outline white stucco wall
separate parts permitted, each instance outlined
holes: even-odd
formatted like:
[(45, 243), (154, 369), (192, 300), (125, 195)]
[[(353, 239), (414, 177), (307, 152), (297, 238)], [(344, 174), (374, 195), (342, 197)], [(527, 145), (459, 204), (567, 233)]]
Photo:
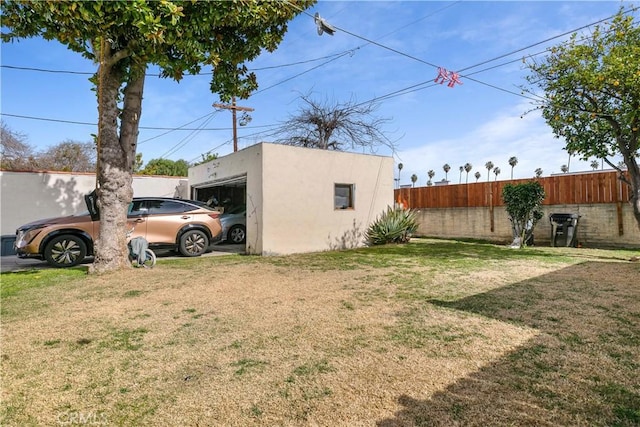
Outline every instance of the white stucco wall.
[[(393, 205), (393, 159), (389, 157), (294, 147), (274, 144), (265, 144), (263, 158), (264, 165), (263, 186), (264, 207), (263, 254), (282, 254), (339, 249), (362, 246), (367, 228), (388, 206)], [(354, 185), (354, 209), (334, 209), (334, 184), (345, 184)]]
[[(74, 214), (86, 210), (84, 195), (92, 191), (95, 187), (96, 178), (94, 174), (90, 174), (55, 172), (20, 172), (0, 171), (0, 222), (2, 235), (14, 235), (17, 227), (26, 223), (40, 219)], [(182, 177), (168, 177), (146, 176), (134, 176), (133, 183), (134, 196), (155, 196), (188, 198), (188, 188), (186, 179)]]
[[(363, 245), (366, 229), (388, 206), (393, 205), (393, 159), (389, 157), (320, 150), (265, 143), (261, 143), (205, 164), (189, 169), (189, 182), (192, 188), (223, 183), (226, 178), (247, 174), (247, 254), (276, 255), (338, 249)], [(355, 209), (334, 210), (334, 187), (337, 183), (355, 185)]]

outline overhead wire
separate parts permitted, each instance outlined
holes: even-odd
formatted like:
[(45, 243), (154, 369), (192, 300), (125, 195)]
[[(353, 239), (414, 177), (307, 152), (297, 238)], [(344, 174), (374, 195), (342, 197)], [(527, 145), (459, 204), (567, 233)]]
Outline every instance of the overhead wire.
[[(424, 60), (391, 47), (382, 44), (378, 42), (356, 34), (338, 26), (332, 25), (335, 30), (341, 31), (349, 35), (367, 42), (366, 44), (372, 44), (400, 55), (440, 70), (441, 67), (429, 61)], [(530, 98), (525, 95), (502, 88), (498, 86), (483, 82), (479, 80), (468, 77), (464, 75), (460, 75), (459, 77), (468, 79), (477, 83), (508, 93), (521, 97)], [(357, 104), (358, 106), (372, 102), (376, 102), (393, 97), (402, 95), (411, 92), (406, 92), (407, 88), (392, 92), (395, 95), (388, 94)], [(424, 86), (430, 82), (427, 81), (410, 86), (413, 87), (419, 87), (411, 91), (421, 90), (432, 86)], [(306, 11), (298, 8), (300, 10), (305, 14), (314, 19), (316, 18)], [(295, 7), (298, 6), (290, 3)], [(437, 84), (432, 85), (436, 86)]]
[[(10, 113), (0, 112), (0, 115), (9, 117), (52, 122), (73, 124), (91, 126), (97, 126), (97, 123), (89, 122), (72, 121), (68, 120), (47, 118), (13, 114)], [(140, 126), (137, 128), (145, 130), (191, 131), (227, 131), (233, 129), (230, 127), (206, 128), (195, 127), (197, 128), (187, 128), (183, 126), (177, 127), (162, 127)], [(253, 126), (254, 128), (261, 127), (266, 127), (270, 125), (264, 125), (260, 126)], [(197, 119), (189, 123), (197, 121)], [(206, 117), (206, 115), (200, 118)]]
[[(529, 45), (484, 61), (464, 68), (457, 71), (462, 72), (498, 60), (529, 49), (549, 42), (558, 38), (566, 36), (601, 23), (606, 21), (614, 17), (615, 15), (608, 17), (594, 22), (560, 34)], [(638, 9), (638, 7), (632, 8), (625, 12), (626, 13), (632, 12)]]
[(349, 51), (343, 53), (339, 56), (333, 58), (312, 68), (309, 69), (280, 81), (279, 82), (265, 88), (258, 90), (252, 94), (255, 95), (263, 92), (285, 83), (296, 78), (301, 76), (316, 69), (328, 64), (329, 63), (341, 58), (346, 55), (351, 55), (353, 51)]
[[(86, 75), (91, 76), (95, 74), (95, 72), (89, 72), (66, 70), (60, 70), (32, 67), (26, 67), (4, 64), (0, 64), (0, 68), (13, 69), (12, 70), (42, 72), (44, 73), (59, 74)], [(337, 56), (342, 56), (350, 51), (347, 51), (324, 56), (296, 62), (253, 68), (249, 68), (248, 71), (259, 71), (282, 68), (300, 65), (323, 60), (333, 58)], [(201, 76), (208, 75), (213, 75), (213, 71), (203, 72), (195, 74), (184, 74), (185, 77)], [(158, 73), (146, 73), (145, 77), (158, 77)]]
[(209, 116), (214, 116), (217, 112), (217, 110), (212, 112), (198, 118), (181, 126), (174, 129), (169, 130), (165, 132), (150, 138), (146, 139), (137, 143), (139, 145), (155, 139), (159, 138), (175, 131), (180, 130), (191, 124), (203, 119)]
[(209, 123), (213, 118), (217, 112), (216, 111), (208, 116), (200, 127), (200, 129), (194, 130), (188, 135), (186, 136), (179, 142), (172, 147), (166, 152), (160, 156), (161, 159), (173, 154), (185, 146), (190, 142), (200, 133), (201, 129)]
[(230, 144), (233, 142), (231, 138), (225, 142), (211, 149), (204, 153), (202, 153), (198, 156), (190, 160), (189, 163), (194, 163), (202, 158), (204, 158), (208, 155), (212, 153), (219, 148), (223, 147), (225, 145)]
[[(464, 68), (457, 72), (460, 72), (472, 69), (477, 67), (506, 57), (514, 54), (565, 36), (590, 27), (606, 21), (614, 17), (614, 15), (608, 17), (561, 34), (548, 38), (544, 40), (493, 58), (481, 62)], [(375, 97), (358, 105), (365, 104), (371, 102), (377, 102), (432, 87), (440, 85), (431, 80), (427, 80), (410, 86), (406, 88), (400, 89), (384, 95)], [(472, 73), (460, 75), (461, 78), (465, 78), (480, 84), (527, 99), (538, 101), (543, 97), (534, 98), (493, 85), (474, 79), (468, 76), (496, 68), (495, 66)], [(640, 8), (640, 7), (631, 7), (624, 12), (625, 14), (634, 12)], [(541, 54), (548, 52), (546, 50), (532, 55), (527, 55), (529, 57)], [(522, 57), (517, 59), (503, 64), (505, 65), (517, 61), (521, 61)]]

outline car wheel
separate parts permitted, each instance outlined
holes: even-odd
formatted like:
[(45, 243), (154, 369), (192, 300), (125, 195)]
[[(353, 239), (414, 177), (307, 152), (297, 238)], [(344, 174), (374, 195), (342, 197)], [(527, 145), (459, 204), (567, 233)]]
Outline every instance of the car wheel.
[(227, 235), (227, 240), (232, 243), (236, 244), (240, 244), (245, 242), (246, 236), (246, 231), (244, 226), (240, 225), (234, 225), (229, 231)]
[(179, 248), (180, 253), (184, 256), (191, 257), (199, 256), (205, 253), (209, 245), (209, 240), (206, 234), (200, 230), (189, 230), (182, 235), (180, 239)]
[(52, 239), (46, 246), (44, 250), (44, 256), (46, 261), (51, 265), (55, 267), (71, 267), (77, 265), (85, 259), (87, 252), (87, 248), (85, 243), (80, 237), (72, 235), (61, 235)]

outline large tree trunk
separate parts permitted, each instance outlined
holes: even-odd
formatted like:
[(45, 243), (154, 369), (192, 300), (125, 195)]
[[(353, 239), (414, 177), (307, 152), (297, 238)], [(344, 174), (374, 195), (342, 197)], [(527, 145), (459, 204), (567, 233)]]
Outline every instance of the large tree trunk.
[[(629, 200), (638, 227), (640, 230), (640, 166), (637, 159), (638, 145), (638, 136), (632, 134), (630, 139), (626, 140), (619, 135), (616, 140), (617, 146), (623, 157), (623, 161), (627, 167), (627, 174), (621, 174), (620, 179), (624, 182), (629, 185), (631, 191)], [(638, 124), (637, 120), (631, 126), (637, 128)], [(632, 106), (637, 109), (638, 107), (637, 102)], [(610, 161), (606, 162), (612, 166), (614, 166)]]
[(124, 90), (124, 106), (121, 116), (120, 135), (118, 135), (118, 122), (119, 110), (117, 102), (122, 79), (113, 68), (109, 66), (100, 77), (99, 92), (99, 126), (97, 180), (98, 204), (100, 208), (100, 235), (95, 244), (95, 259), (90, 271), (94, 273), (102, 273), (131, 267), (128, 257), (127, 240), (127, 210), (133, 196), (132, 181), (132, 174), (136, 151), (138, 127), (140, 117), (144, 82), (144, 72), (138, 77), (130, 78)]
[(627, 164), (631, 190), (631, 195), (630, 202), (632, 206), (634, 215), (639, 229), (640, 229), (640, 167), (634, 157), (630, 157), (629, 159), (625, 159)]

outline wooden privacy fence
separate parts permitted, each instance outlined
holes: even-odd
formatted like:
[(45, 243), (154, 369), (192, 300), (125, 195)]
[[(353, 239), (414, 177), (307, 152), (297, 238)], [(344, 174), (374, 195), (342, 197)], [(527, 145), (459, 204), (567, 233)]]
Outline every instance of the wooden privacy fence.
[(614, 171), (557, 175), (549, 177), (513, 180), (471, 183), (467, 184), (455, 184), (410, 188), (403, 187), (395, 190), (395, 200), (410, 208), (416, 209), (423, 208), (454, 208), (463, 207), (504, 206), (501, 195), (504, 185), (524, 183), (535, 180), (541, 183), (545, 192), (544, 205), (585, 204), (612, 203), (628, 202), (630, 198), (630, 187), (618, 178), (618, 173)]

